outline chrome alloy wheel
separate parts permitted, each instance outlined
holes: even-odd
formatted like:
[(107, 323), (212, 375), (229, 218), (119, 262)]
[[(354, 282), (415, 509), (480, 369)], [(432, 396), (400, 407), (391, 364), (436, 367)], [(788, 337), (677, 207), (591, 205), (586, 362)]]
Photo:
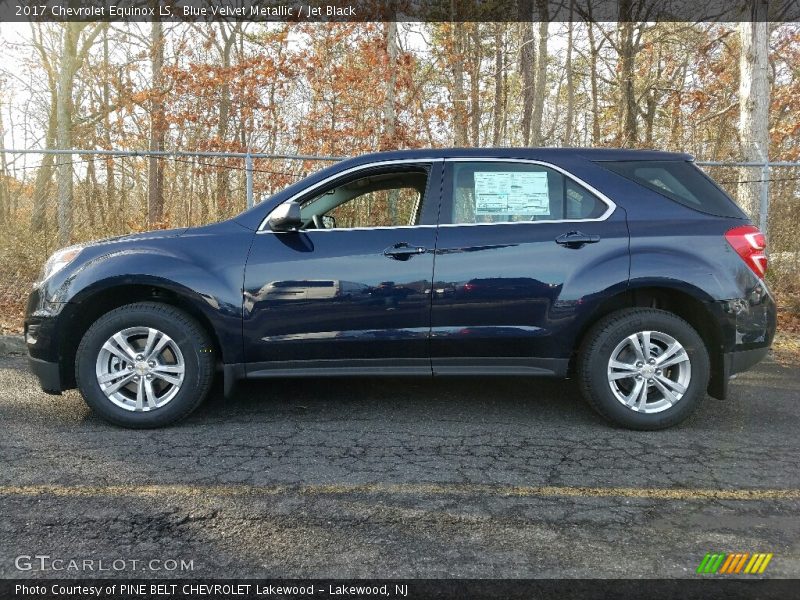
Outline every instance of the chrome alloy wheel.
[(618, 401), (633, 411), (648, 414), (662, 412), (680, 401), (688, 389), (691, 379), (691, 363), (685, 348), (675, 339), (669, 335), (656, 331), (642, 331), (629, 336), (619, 343), (612, 351), (607, 370), (607, 377), (611, 390)]
[(147, 412), (161, 408), (173, 399), (182, 387), (185, 375), (185, 362), (179, 346), (168, 336), (159, 330), (147, 327), (131, 327), (116, 333), (103, 344), (96, 360), (96, 375), (99, 386), (108, 399), (116, 405), (126, 410)]

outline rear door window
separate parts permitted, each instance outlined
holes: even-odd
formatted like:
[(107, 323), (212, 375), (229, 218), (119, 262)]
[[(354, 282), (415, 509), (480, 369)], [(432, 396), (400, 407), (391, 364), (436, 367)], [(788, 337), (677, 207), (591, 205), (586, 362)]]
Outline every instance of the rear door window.
[(475, 224), (598, 219), (610, 208), (593, 194), (556, 170), (538, 164), (494, 162), (458, 162), (450, 163), (449, 173), (451, 194), (450, 215), (444, 214), (443, 222), (455, 224)]
[(597, 164), (683, 205), (708, 214), (727, 217), (743, 217), (742, 213), (732, 200), (705, 174), (691, 162), (685, 161), (602, 161)]

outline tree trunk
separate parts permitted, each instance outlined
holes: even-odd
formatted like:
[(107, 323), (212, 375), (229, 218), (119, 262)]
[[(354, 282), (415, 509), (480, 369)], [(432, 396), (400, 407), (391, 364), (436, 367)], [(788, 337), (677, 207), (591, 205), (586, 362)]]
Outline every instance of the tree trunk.
[(471, 58), (470, 87), (470, 109), (472, 141), (472, 145), (476, 147), (479, 146), (480, 129), (480, 81), (482, 54), (481, 50), (480, 27), (480, 23), (471, 23)]
[(538, 12), (539, 19), (537, 41), (538, 48), (537, 53), (535, 88), (533, 103), (533, 110), (531, 127), (532, 131), (531, 136), (532, 145), (539, 146), (543, 144), (542, 122), (547, 89), (547, 71), (548, 55), (547, 48), (549, 19), (548, 6), (548, 0), (537, 0)]
[(644, 123), (645, 127), (645, 145), (649, 148), (653, 148), (655, 143), (654, 140), (654, 126), (655, 118), (658, 106), (658, 98), (655, 90), (650, 90), (646, 96), (645, 105)]
[[(164, 108), (162, 99), (163, 87), (164, 40), (162, 24), (160, 20), (154, 20), (151, 26), (151, 46), (150, 50), (151, 58), (152, 79), (149, 151), (164, 151), (165, 123)], [(151, 228), (155, 227), (162, 223), (164, 216), (164, 179), (163, 158), (151, 155), (148, 160), (148, 223)]]
[(397, 23), (392, 21), (385, 24), (386, 30), (386, 48), (388, 76), (385, 80), (385, 90), (383, 112), (383, 134), (381, 144), (381, 150), (387, 150), (396, 148), (396, 95), (398, 51), (397, 38)]
[(533, 27), (532, 23), (524, 22), (521, 24), (522, 30), (522, 36), (520, 54), (520, 70), (522, 78), (522, 102), (523, 100), (521, 127), (523, 139), (523, 145), (528, 146), (530, 142), (531, 134), (532, 116), (534, 103), (535, 81), (535, 74), (536, 50), (534, 44)]
[(451, 23), (451, 28), (453, 44), (453, 90), (452, 95), (454, 106), (454, 146), (466, 146), (468, 142), (468, 123), (466, 107), (466, 98), (464, 88), (464, 41), (463, 24), (457, 23)]
[[(83, 25), (79, 23), (70, 22), (65, 24), (61, 54), (59, 58), (58, 86), (56, 110), (58, 123), (56, 145), (58, 149), (72, 150), (73, 106), (73, 77), (76, 70), (78, 38)], [(58, 198), (57, 205), (58, 243), (62, 246), (70, 244), (73, 231), (73, 199), (72, 154), (59, 154), (58, 158), (57, 177)]]
[[(0, 154), (0, 223), (4, 223), (10, 220), (11, 215), (10, 198), (8, 191), (7, 176), (8, 178), (6, 153)], [(0, 140), (4, 139), (5, 132), (2, 115), (2, 102), (0, 102)]]
[[(392, 21), (386, 23), (386, 48), (388, 76), (385, 80), (386, 84), (383, 111), (383, 134), (381, 144), (381, 150), (388, 150), (396, 147), (396, 111), (395, 102), (396, 94), (398, 49), (397, 42), (397, 23)], [(397, 207), (399, 194), (397, 189), (392, 189), (388, 191), (387, 200), (390, 220), (393, 224), (397, 222)]]
[(590, 53), (590, 59), (589, 63), (591, 94), (592, 118), (592, 145), (597, 146), (600, 144), (601, 138), (600, 117), (599, 110), (599, 90), (597, 73), (600, 48), (596, 42), (594, 34), (594, 24), (588, 21), (587, 25)]
[(86, 171), (85, 190), (83, 194), (84, 200), (84, 205), (89, 226), (92, 230), (96, 227), (95, 212), (96, 188), (95, 165), (95, 161), (93, 155), (88, 156), (86, 166)]
[(568, 146), (572, 145), (575, 97), (574, 75), (572, 67), (573, 37), (574, 24), (572, 20), (573, 16), (574, 0), (570, 0), (570, 9), (567, 36), (567, 50), (565, 66), (566, 72), (567, 102), (565, 121), (564, 135), (562, 139), (562, 146)]
[[(105, 206), (107, 217), (107, 223), (113, 227), (118, 221), (113, 206), (116, 201), (116, 189), (115, 182), (114, 157), (108, 156), (104, 159), (106, 174)], [(109, 107), (111, 103), (110, 88), (108, 77), (105, 77), (103, 85), (104, 122), (103, 131), (103, 142), (106, 149), (112, 149), (110, 114)], [(104, 31), (103, 38), (103, 59), (105, 68), (109, 69), (109, 57), (108, 36), (107, 31)]]
[[(227, 137), (231, 106), (231, 93), (229, 81), (226, 76), (220, 88), (219, 117), (217, 129), (218, 144), (223, 148)], [(223, 161), (216, 170), (216, 203), (218, 211), (224, 215), (228, 213), (229, 170)], [(240, 24), (233, 25), (230, 32), (226, 32), (224, 23), (219, 23), (220, 30), (224, 44), (221, 59), (223, 69), (227, 70), (231, 64), (231, 52), (235, 43)]]
[[(767, 3), (760, 0), (753, 2), (751, 20), (738, 24), (741, 41), (739, 98), (739, 134), (743, 158), (746, 162), (766, 162), (768, 158), (768, 116), (770, 94), (768, 76), (768, 24), (766, 20)], [(741, 168), (739, 178), (738, 195), (739, 203), (752, 218), (757, 218), (759, 206), (760, 183), (751, 181), (761, 179), (761, 171), (751, 168)]]
[(619, 143), (623, 146), (632, 146), (636, 144), (638, 136), (637, 127), (637, 106), (634, 83), (635, 75), (634, 23), (632, 21), (632, 0), (620, 0), (619, 7), (619, 22), (617, 34), (619, 52), (618, 87), (618, 115), (619, 119), (618, 136)]
[(495, 47), (494, 100), (493, 125), (492, 145), (496, 147), (500, 145), (502, 123), (503, 107), (503, 74), (504, 70), (503, 51), (503, 42), (504, 44), (503, 29), (506, 24), (500, 23), (495, 23), (495, 34), (494, 39)]
[(74, 78), (97, 35), (108, 27), (107, 23), (94, 24), (81, 42), (81, 33), (89, 26), (85, 23), (77, 22), (68, 22), (63, 24), (63, 34), (58, 62), (56, 112), (57, 117), (56, 140), (56, 148), (69, 151), (57, 156), (57, 207), (58, 241), (61, 245), (69, 245), (73, 232), (73, 156), (70, 152), (73, 148), (73, 138), (74, 114), (73, 96)]
[[(44, 154), (35, 178), (33, 197), (33, 205), (31, 219), (31, 227), (33, 231), (40, 232), (45, 230), (47, 221), (48, 196), (50, 192), (53, 174), (54, 154)], [(56, 146), (57, 126), (57, 89), (51, 89), (51, 102), (48, 115), (48, 123), (45, 138), (45, 148), (52, 148)]]

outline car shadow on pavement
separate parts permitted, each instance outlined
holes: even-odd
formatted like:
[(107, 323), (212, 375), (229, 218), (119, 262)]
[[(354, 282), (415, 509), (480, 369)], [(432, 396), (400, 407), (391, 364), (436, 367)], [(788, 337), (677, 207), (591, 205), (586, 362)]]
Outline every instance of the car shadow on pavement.
[(190, 423), (212, 420), (274, 418), (293, 415), (318, 416), (322, 418), (345, 418), (358, 414), (387, 419), (398, 418), (405, 420), (412, 418), (450, 419), (469, 420), (474, 418), (478, 424), (485, 419), (522, 418), (535, 420), (598, 421), (598, 417), (583, 400), (575, 382), (523, 377), (502, 378), (470, 377), (450, 377), (446, 378), (348, 378), (280, 379), (240, 382), (231, 398), (223, 398), (221, 382), (217, 381), (207, 401), (190, 417)]

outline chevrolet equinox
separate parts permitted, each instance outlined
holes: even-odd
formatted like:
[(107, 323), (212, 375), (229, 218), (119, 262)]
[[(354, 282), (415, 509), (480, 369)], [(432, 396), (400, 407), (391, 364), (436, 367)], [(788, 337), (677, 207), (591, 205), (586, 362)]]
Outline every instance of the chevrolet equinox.
[(118, 425), (139, 428), (165, 426), (187, 416), (204, 400), (215, 376), (222, 378), (226, 397), (240, 379), (345, 376), (545, 376), (576, 379), (588, 403), (611, 422), (634, 429), (663, 429), (684, 420), (707, 394), (724, 400), (731, 377), (765, 357), (776, 328), (776, 307), (764, 279), (767, 263), (764, 236), (740, 209), (686, 154), (612, 149), (444, 149), (378, 153), (343, 161), (303, 179), (232, 219), (211, 225), (137, 234), (64, 248), (52, 254), (30, 296), (24, 325), (30, 365), (44, 390), (54, 394), (76, 386), (96, 414)]

